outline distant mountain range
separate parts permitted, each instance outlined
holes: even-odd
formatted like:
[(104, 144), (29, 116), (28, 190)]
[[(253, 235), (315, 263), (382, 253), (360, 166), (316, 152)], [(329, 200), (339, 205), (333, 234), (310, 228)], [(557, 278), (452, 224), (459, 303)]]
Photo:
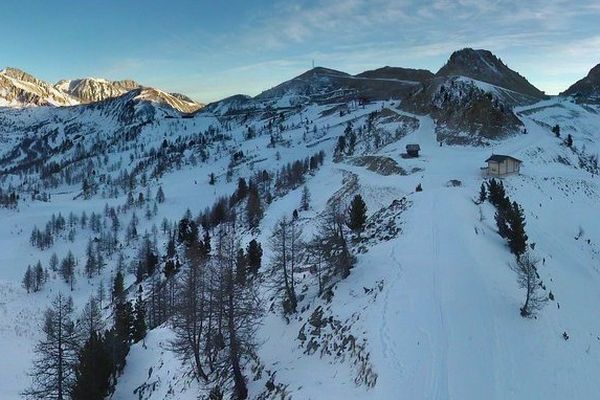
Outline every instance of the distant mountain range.
[(93, 103), (121, 96), (132, 90), (140, 90), (140, 96), (147, 100), (167, 105), (181, 112), (188, 113), (196, 111), (204, 106), (181, 94), (169, 93), (153, 88), (145, 87), (132, 80), (111, 81), (98, 78), (87, 78), (71, 80), (62, 80), (53, 85), (16, 68), (8, 67), (0, 71), (0, 106), (17, 107), (44, 106), (69, 106)]
[[(466, 48), (452, 53), (445, 65), (435, 74), (427, 70), (387, 66), (353, 75), (328, 68), (316, 67), (255, 96), (235, 95), (208, 105), (203, 111), (221, 115), (256, 113), (300, 107), (308, 104), (339, 105), (343, 113), (344, 104), (350, 102), (362, 103), (378, 100), (398, 99), (406, 110), (422, 114), (429, 114), (435, 119), (438, 134), (452, 142), (462, 142), (461, 136), (492, 138), (522, 130), (522, 124), (513, 112), (513, 107), (530, 104), (549, 97), (489, 51)], [(101, 102), (131, 93), (129, 100), (149, 102), (184, 113), (197, 112), (205, 106), (181, 94), (165, 92), (155, 88), (145, 87), (132, 80), (111, 81), (97, 78), (62, 80), (53, 85), (15, 68), (6, 68), (0, 72), (0, 106), (9, 107), (54, 106), (71, 106)], [(600, 103), (600, 65), (593, 68), (587, 76), (570, 87), (561, 96), (569, 96), (580, 102)]]
[[(490, 51), (466, 48), (452, 53), (445, 65), (435, 74), (427, 70), (409, 69), (389, 66), (352, 75), (332, 69), (317, 67), (261, 93), (254, 97), (238, 95), (227, 98), (209, 105), (206, 110), (222, 115), (264, 112), (268, 113), (275, 109), (298, 107), (309, 104), (339, 104), (343, 113), (344, 103), (354, 101), (361, 103), (378, 100), (398, 99), (403, 109), (421, 114), (429, 114), (435, 119), (437, 132), (441, 139), (454, 143), (473, 142), (473, 138), (484, 140), (522, 131), (524, 127), (513, 111), (514, 107), (532, 104), (548, 97), (545, 93), (534, 86), (524, 77), (510, 68)], [(562, 95), (576, 95), (577, 99), (584, 102), (600, 98), (600, 68), (596, 67), (587, 78), (579, 82)]]

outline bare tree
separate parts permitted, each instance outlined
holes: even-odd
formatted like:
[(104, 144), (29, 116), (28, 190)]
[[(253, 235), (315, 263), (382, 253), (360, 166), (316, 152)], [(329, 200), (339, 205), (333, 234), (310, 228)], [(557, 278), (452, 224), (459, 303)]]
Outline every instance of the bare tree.
[(233, 223), (222, 227), (218, 238), (221, 243), (216, 246), (219, 250), (216, 255), (216, 263), (223, 272), (222, 276), (224, 285), (218, 285), (219, 290), (224, 287), (224, 302), (222, 306), (223, 310), (227, 349), (225, 357), (227, 366), (231, 373), (234, 385), (234, 392), (233, 399), (242, 400), (247, 398), (248, 392), (242, 364), (244, 357), (254, 356), (255, 350), (254, 336), (257, 325), (257, 321), (261, 314), (260, 303), (255, 293), (253, 285), (246, 285), (237, 283), (235, 278), (236, 258), (240, 245)]
[(337, 201), (330, 204), (321, 216), (317, 234), (313, 242), (313, 248), (321, 253), (321, 257), (328, 271), (329, 277), (336, 275), (342, 278), (346, 278), (355, 262), (355, 257), (351, 254), (346, 237), (346, 231), (345, 216), (340, 205)]
[(46, 311), (43, 329), (44, 337), (35, 348), (36, 357), (31, 374), (32, 386), (22, 393), (26, 398), (38, 400), (43, 399), (63, 400), (67, 398), (74, 376), (74, 367), (77, 361), (78, 337), (74, 328), (74, 324), (71, 318), (73, 311), (73, 303), (71, 298), (59, 293), (52, 303), (51, 307)]
[(78, 322), (78, 326), (79, 330), (83, 333), (85, 340), (89, 339), (93, 333), (100, 333), (104, 330), (105, 324), (101, 312), (99, 302), (94, 296), (90, 296), (89, 300), (84, 307), (80, 318)]
[(172, 318), (172, 324), (176, 337), (172, 342), (173, 350), (184, 360), (193, 360), (194, 366), (194, 373), (197, 379), (207, 381), (208, 376), (204, 369), (202, 357), (204, 335), (208, 301), (205, 274), (205, 264), (204, 256), (198, 246), (194, 245), (189, 248), (187, 252), (188, 263), (179, 286), (175, 312)]
[(270, 241), (270, 246), (272, 253), (271, 263), (272, 271), (272, 275), (278, 292), (283, 293), (283, 307), (285, 313), (296, 313), (297, 301), (295, 286), (296, 282), (296, 271), (301, 260), (304, 246), (301, 237), (301, 233), (294, 219), (289, 221), (286, 217), (282, 217), (276, 224), (273, 229)]
[(525, 253), (520, 256), (517, 262), (513, 267), (518, 276), (517, 280), (520, 287), (526, 290), (526, 299), (520, 310), (521, 316), (530, 318), (535, 316), (537, 312), (541, 309), (547, 300), (546, 296), (539, 292), (541, 288), (541, 284), (537, 270), (537, 264), (540, 262), (528, 253)]

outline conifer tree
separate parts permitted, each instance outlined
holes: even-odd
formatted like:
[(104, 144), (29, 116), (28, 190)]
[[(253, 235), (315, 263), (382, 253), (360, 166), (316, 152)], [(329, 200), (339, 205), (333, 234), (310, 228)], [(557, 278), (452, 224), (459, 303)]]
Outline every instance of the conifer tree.
[(51, 257), (49, 262), (49, 266), (51, 271), (56, 272), (58, 269), (59, 261), (58, 257), (56, 253), (53, 253)]
[(133, 330), (134, 316), (133, 307), (130, 301), (126, 301), (117, 304), (115, 308), (114, 323), (114, 328), (117, 338), (126, 343), (129, 344), (133, 336)]
[(246, 213), (248, 225), (252, 228), (257, 228), (263, 216), (263, 211), (260, 196), (257, 187), (253, 187), (248, 191), (248, 196), (246, 209)]
[(96, 257), (93, 246), (93, 242), (89, 239), (86, 249), (86, 254), (87, 260), (86, 258), (85, 270), (86, 276), (90, 279), (96, 272), (98, 270)]
[(71, 400), (104, 400), (109, 393), (110, 385), (110, 378), (113, 371), (113, 367), (112, 360), (110, 356), (110, 350), (104, 342), (100, 334), (94, 332), (86, 341), (83, 347), (79, 352), (77, 365), (75, 369), (75, 381), (71, 393)]
[(156, 196), (156, 201), (160, 204), (164, 203), (165, 199), (165, 195), (162, 186), (159, 186)]
[(310, 193), (306, 184), (303, 188), (302, 193), (301, 202), (300, 206), (303, 211), (307, 211), (310, 207)]
[(24, 289), (26, 289), (27, 293), (30, 293), (33, 289), (33, 284), (34, 280), (33, 273), (32, 269), (30, 265), (28, 265), (22, 281), (22, 285)]
[(505, 207), (498, 207), (495, 215), (495, 219), (497, 226), (499, 235), (503, 238), (508, 238), (510, 234), (510, 228), (508, 220), (509, 217), (508, 214), (510, 211), (510, 209)]
[(235, 275), (236, 283), (240, 285), (245, 285), (247, 277), (247, 257), (244, 253), (244, 249), (240, 247), (237, 252), (236, 257), (236, 268)]
[(238, 180), (238, 187), (236, 191), (236, 195), (237, 201), (244, 199), (248, 193), (248, 186), (245, 179), (241, 176)]
[(512, 253), (516, 255), (517, 259), (527, 250), (527, 242), (528, 238), (525, 232), (525, 217), (522, 208), (515, 202), (513, 202), (509, 210), (508, 224), (510, 225), (510, 229), (507, 240)]
[(249, 271), (256, 275), (261, 266), (261, 262), (263, 251), (260, 243), (253, 238), (249, 243), (246, 250), (247, 260), (248, 267)]
[(112, 293), (112, 297), (114, 305), (121, 303), (125, 300), (124, 279), (122, 271), (118, 271), (114, 279)]
[(487, 191), (485, 186), (482, 182), (480, 189), (479, 198), (479, 202), (481, 203), (485, 202), (485, 201), (487, 197)]
[(71, 251), (69, 251), (66, 257), (62, 260), (60, 271), (61, 275), (67, 284), (68, 283), (70, 287), (72, 291), (74, 287), (75, 275), (75, 265), (76, 263), (75, 258)]
[(38, 261), (35, 267), (32, 271), (33, 271), (33, 288), (35, 292), (40, 291), (46, 281), (46, 270), (45, 272), (40, 261)]
[(350, 206), (349, 215), (349, 219), (347, 224), (350, 229), (355, 232), (361, 232), (364, 228), (366, 220), (366, 216), (367, 208), (365, 203), (359, 193), (353, 199)]
[(141, 296), (138, 296), (135, 305), (133, 313), (134, 313), (133, 320), (133, 332), (132, 337), (134, 342), (137, 342), (143, 339), (146, 335), (147, 330), (146, 321), (146, 313), (144, 301), (142, 300)]

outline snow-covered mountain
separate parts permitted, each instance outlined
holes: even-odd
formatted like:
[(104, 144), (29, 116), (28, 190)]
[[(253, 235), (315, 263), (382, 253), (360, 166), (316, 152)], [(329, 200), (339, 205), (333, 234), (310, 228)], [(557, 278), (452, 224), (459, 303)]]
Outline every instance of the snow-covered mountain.
[(88, 103), (100, 101), (119, 96), (131, 90), (142, 87), (137, 82), (129, 80), (117, 81), (109, 81), (104, 79), (90, 78), (72, 80), (61, 80), (53, 86), (58, 90), (71, 96), (76, 99), (81, 103)]
[[(262, 244), (262, 264), (250, 281), (264, 314), (252, 323), (252, 351), (244, 351), (241, 364), (250, 399), (594, 399), (600, 390), (600, 317), (596, 306), (600, 301), (600, 237), (598, 200), (600, 196), (600, 107), (565, 95), (547, 99), (538, 95), (483, 51), (474, 52), (506, 77), (491, 78), (479, 63), (473, 70), (444, 67), (439, 74), (388, 67), (355, 75), (322, 68), (313, 69), (257, 96), (233, 95), (188, 115), (179, 112), (190, 99), (139, 86), (113, 97), (103, 82), (85, 83), (80, 92), (106, 99), (67, 107), (9, 107), (0, 109), (0, 219), (0, 336), (0, 399), (15, 399), (31, 382), (28, 377), (45, 310), (58, 291), (73, 297), (76, 319), (91, 296), (106, 292), (101, 302), (104, 322), (112, 325), (114, 308), (109, 295), (117, 270), (125, 273), (126, 300), (145, 300), (149, 330), (144, 339), (132, 344), (110, 399), (189, 400), (205, 397), (218, 385), (229, 399), (233, 388), (226, 332), (202, 340), (208, 380), (195, 380), (190, 359), (182, 360), (173, 350), (173, 313), (189, 293), (176, 292), (192, 262), (185, 243), (179, 239), (195, 221), (203, 242), (205, 230), (211, 237), (211, 257), (218, 262), (219, 224), (228, 217), (243, 250), (253, 239)], [(521, 173), (502, 178), (507, 195), (521, 206), (526, 220), (527, 250), (537, 261), (538, 294), (547, 301), (534, 318), (522, 318), (518, 312), (526, 297), (515, 271), (516, 259), (496, 228), (496, 209), (488, 200), (480, 202), (480, 187), (489, 180), (482, 168), (490, 154), (507, 154), (522, 161)], [(282, 216), (294, 221), (303, 241), (311, 243), (295, 261), (296, 313), (284, 314), (273, 229)], [(346, 276), (330, 271), (317, 239), (327, 224), (341, 220), (332, 230), (344, 232), (348, 252), (357, 260)], [(347, 226), (344, 212), (357, 194), (367, 206), (365, 228), (358, 234)], [(28, 294), (21, 284), (28, 265), (39, 262), (49, 275), (41, 289)], [(77, 261), (73, 288), (52, 259), (64, 260), (71, 251)], [(251, 225), (248, 192), (257, 193), (261, 214)], [(140, 272), (141, 261), (149, 248), (159, 263), (153, 271)], [(420, 157), (412, 158), (405, 154), (407, 144), (420, 145)], [(62, 82), (59, 93), (75, 89), (80, 83)], [(181, 262), (180, 269), (167, 275), (168, 262)], [(330, 221), (333, 208), (344, 211)], [(102, 266), (89, 273), (91, 261)]]
[(71, 80), (62, 80), (52, 85), (16, 68), (6, 68), (0, 71), (0, 107), (61, 106), (68, 106), (98, 102), (121, 96), (132, 90), (141, 90), (138, 95), (145, 100), (169, 106), (183, 113), (190, 113), (199, 110), (203, 105), (192, 100), (188, 97), (177, 93), (168, 93), (155, 88), (145, 87), (132, 80), (111, 81), (99, 78), (87, 78)]
[(436, 128), (439, 140), (455, 143), (485, 143), (487, 140), (507, 136), (523, 130), (524, 126), (512, 111), (514, 107), (537, 102), (546, 97), (543, 93), (528, 82), (524, 77), (507, 67), (502, 61), (487, 50), (475, 50), (467, 48), (453, 53), (445, 65), (418, 91), (410, 94), (405, 99), (406, 107), (416, 112), (430, 114), (437, 120)]
[(575, 83), (560, 95), (563, 96), (573, 96), (578, 102), (585, 103), (592, 103), (596, 104), (600, 103), (600, 64), (598, 64), (589, 71), (588, 75)]
[[(343, 72), (321, 67), (316, 67), (294, 78), (264, 92), (255, 97), (256, 101), (279, 107), (291, 107), (310, 103), (333, 104), (350, 100), (377, 100), (397, 98), (421, 85), (419, 79), (423, 79), (423, 74), (418, 72), (412, 74), (410, 70), (404, 70), (404, 74), (397, 71), (387, 74), (383, 71), (368, 72), (354, 76)], [(406, 80), (411, 77), (416, 80)]]
[(46, 82), (38, 79), (27, 73), (15, 68), (8, 67), (0, 71), (0, 106), (16, 107), (29, 106), (43, 106), (47, 105), (58, 106), (66, 106), (76, 104), (76, 100), (67, 95)]
[(536, 88), (517, 72), (511, 69), (507, 66), (498, 58), (488, 50), (466, 48), (452, 53), (447, 63), (436, 73), (436, 77), (463, 76), (478, 81), (484, 82), (538, 99), (542, 99), (546, 96), (543, 92)]

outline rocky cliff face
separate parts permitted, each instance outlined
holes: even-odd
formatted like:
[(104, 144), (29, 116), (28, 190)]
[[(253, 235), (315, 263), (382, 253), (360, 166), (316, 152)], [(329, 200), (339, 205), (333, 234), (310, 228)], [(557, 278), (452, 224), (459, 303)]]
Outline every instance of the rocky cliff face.
[(600, 104), (600, 63), (591, 69), (586, 77), (578, 81), (567, 89), (565, 92), (561, 93), (562, 96), (571, 96), (581, 103), (589, 103)]
[(78, 103), (68, 95), (58, 90), (48, 83), (38, 79), (25, 72), (15, 68), (8, 67), (0, 71), (0, 106), (12, 106), (16, 107), (23, 106), (43, 106), (47, 105), (58, 106), (65, 106)]
[(436, 77), (463, 76), (504, 88), (522, 94), (536, 98), (544, 98), (545, 94), (530, 83), (522, 76), (508, 67), (497, 57), (488, 50), (475, 50), (470, 48), (466, 48), (455, 52), (451, 55), (447, 63), (436, 73)]
[(119, 96), (130, 90), (140, 87), (140, 85), (133, 81), (112, 82), (107, 80), (91, 78), (82, 78), (84, 79), (66, 80), (60, 80), (54, 87), (76, 99), (81, 103), (91, 103)]
[(140, 99), (166, 105), (184, 113), (190, 113), (198, 110), (203, 106), (186, 96), (177, 93), (172, 94), (156, 89), (143, 87), (138, 83), (132, 80), (111, 81), (98, 78), (86, 78), (71, 80), (62, 80), (54, 85), (48, 83), (18, 69), (10, 67), (0, 71), (0, 106), (9, 107), (56, 106), (68, 106), (100, 102), (110, 99), (119, 97), (133, 90), (140, 90), (136, 94)]
[(413, 111), (432, 115), (437, 123), (436, 128), (440, 140), (457, 143), (479, 143), (523, 131), (523, 126), (512, 110), (516, 106), (530, 104), (544, 98), (544, 93), (533, 86), (521, 75), (507, 67), (498, 57), (486, 50), (463, 49), (453, 53), (447, 62), (421, 90), (410, 94), (404, 100), (403, 105)]

